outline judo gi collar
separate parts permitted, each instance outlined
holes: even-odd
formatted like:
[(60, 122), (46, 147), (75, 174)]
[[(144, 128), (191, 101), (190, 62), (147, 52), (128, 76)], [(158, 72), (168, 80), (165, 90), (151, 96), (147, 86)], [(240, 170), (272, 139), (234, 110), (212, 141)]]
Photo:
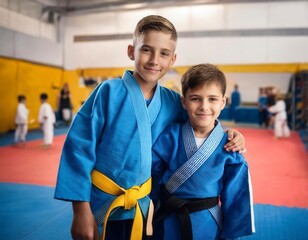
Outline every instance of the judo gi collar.
[[(140, 169), (142, 169), (136, 182), (145, 182), (149, 177), (151, 171), (152, 155), (151, 149), (152, 145), (152, 129), (151, 127), (155, 120), (159, 112), (160, 108), (160, 92), (157, 86), (152, 100), (148, 108), (142, 92), (142, 91), (138, 83), (134, 77), (132, 71), (126, 71), (123, 77), (123, 83), (127, 90), (131, 100), (135, 114), (136, 118), (139, 135), (141, 152), (141, 164)], [(159, 102), (156, 104), (154, 103)]]
[[(127, 70), (124, 74), (123, 80), (125, 85), (128, 90), (128, 91), (132, 93), (132, 100), (136, 98), (136, 99), (136, 103), (137, 101), (139, 106), (140, 106), (141, 100), (140, 95), (141, 97), (142, 95), (142, 100), (145, 104), (148, 116), (149, 116), (150, 124), (152, 125), (155, 121), (158, 115), (161, 108), (161, 95), (159, 82), (157, 85), (153, 96), (149, 105), (150, 106), (146, 106), (146, 100), (143, 95), (142, 91), (138, 83), (134, 77), (132, 71)], [(140, 98), (138, 101), (137, 98)]]
[(188, 120), (182, 127), (182, 138), (184, 142), (185, 152), (186, 152), (188, 161), (187, 161), (172, 175), (168, 181), (165, 186), (169, 193), (173, 193), (175, 191), (187, 180), (202, 166), (215, 150), (224, 136), (224, 132), (220, 122), (216, 119), (216, 124), (213, 130), (198, 150), (197, 147), (193, 130)]

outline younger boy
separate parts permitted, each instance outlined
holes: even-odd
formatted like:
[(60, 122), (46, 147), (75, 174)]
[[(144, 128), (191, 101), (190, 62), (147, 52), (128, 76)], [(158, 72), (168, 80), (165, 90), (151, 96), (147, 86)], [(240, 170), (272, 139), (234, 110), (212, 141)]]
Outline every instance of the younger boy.
[(227, 141), (227, 135), (217, 119), (221, 111), (225, 107), (226, 101), (225, 93), (226, 89), (226, 80), (224, 74), (214, 66), (209, 64), (200, 64), (190, 68), (182, 77), (182, 90), (183, 94), (182, 101), (183, 106), (187, 111), (190, 119), (184, 124), (172, 124), (162, 133), (153, 145), (153, 160), (152, 177), (161, 179), (161, 207), (155, 218), (157, 224), (154, 228), (155, 239), (201, 240), (230, 239), (252, 234), (254, 230), (252, 195), (248, 166), (242, 154), (225, 152), (224, 146)]
[[(151, 173), (152, 155), (151, 150), (152, 144), (168, 124), (172, 122), (182, 122), (187, 118), (187, 114), (181, 106), (180, 98), (178, 94), (166, 88), (157, 85), (158, 80), (165, 75), (176, 59), (175, 51), (177, 38), (177, 33), (172, 23), (161, 16), (149, 15), (138, 22), (134, 33), (133, 44), (128, 46), (127, 55), (134, 63), (134, 71), (125, 71), (122, 78), (105, 81), (96, 88), (75, 116), (69, 131), (63, 148), (56, 187), (55, 198), (65, 200), (72, 201), (74, 214), (71, 232), (74, 239), (97, 239), (99, 234), (98, 227), (103, 227), (102, 238), (115, 240), (122, 239), (128, 239), (141, 240), (143, 235), (143, 220), (147, 215), (150, 204), (149, 194), (151, 190)], [(235, 145), (234, 151), (243, 148), (241, 133), (230, 143)]]
[(43, 132), (43, 143), (42, 147), (44, 148), (48, 148), (52, 145), (53, 141), (54, 133), (55, 115), (53, 110), (51, 106), (48, 102), (48, 96), (45, 92), (40, 95), (41, 106), (39, 110), (38, 122), (41, 124), (41, 128)]
[(25, 143), (26, 138), (28, 130), (28, 119), (29, 111), (26, 106), (26, 97), (23, 95), (19, 95), (18, 98), (18, 104), (15, 121), (16, 127), (14, 139), (14, 142), (16, 146), (23, 146)]

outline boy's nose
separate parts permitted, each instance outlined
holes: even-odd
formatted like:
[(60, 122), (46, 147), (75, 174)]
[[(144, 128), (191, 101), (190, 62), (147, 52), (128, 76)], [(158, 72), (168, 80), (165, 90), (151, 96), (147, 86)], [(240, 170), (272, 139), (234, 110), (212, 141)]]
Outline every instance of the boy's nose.
[(158, 58), (159, 54), (158, 53), (154, 53), (151, 55), (150, 62), (153, 64), (157, 64), (158, 62)]
[(200, 110), (204, 110), (208, 109), (208, 105), (206, 101), (200, 101), (200, 107), (199, 105)]

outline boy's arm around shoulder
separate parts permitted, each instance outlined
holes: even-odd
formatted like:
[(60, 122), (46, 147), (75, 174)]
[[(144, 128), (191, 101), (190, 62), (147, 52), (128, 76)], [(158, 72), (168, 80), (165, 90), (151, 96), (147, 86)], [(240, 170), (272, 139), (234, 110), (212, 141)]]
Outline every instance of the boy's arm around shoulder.
[(246, 152), (245, 143), (245, 137), (238, 131), (234, 129), (227, 129), (226, 131), (228, 135), (228, 143), (223, 147), (227, 150), (225, 151), (230, 151), (234, 152), (239, 151), (240, 153), (244, 153)]
[(223, 213), (224, 219), (224, 225), (221, 237), (226, 238), (231, 238), (231, 239), (243, 236), (250, 235), (255, 232), (254, 220), (254, 216), (252, 187), (248, 164), (246, 160), (243, 155), (237, 152), (230, 152), (226, 162), (223, 177), (223, 188), (220, 195), (221, 203), (221, 208)]

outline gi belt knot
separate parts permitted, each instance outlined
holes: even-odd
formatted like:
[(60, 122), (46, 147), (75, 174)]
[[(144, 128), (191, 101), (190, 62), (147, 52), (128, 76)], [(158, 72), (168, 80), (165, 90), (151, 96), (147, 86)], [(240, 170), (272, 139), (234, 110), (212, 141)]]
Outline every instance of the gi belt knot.
[(133, 221), (133, 223), (130, 240), (141, 240), (143, 231), (143, 218), (141, 209), (137, 200), (146, 197), (150, 193), (151, 189), (151, 178), (150, 178), (140, 186), (134, 186), (129, 189), (125, 189), (121, 187), (114, 182), (103, 174), (94, 169), (91, 174), (92, 184), (102, 191), (115, 196), (114, 200), (109, 207), (104, 218), (103, 234), (102, 235), (101, 240), (105, 240), (106, 227), (109, 216), (112, 211), (118, 208), (122, 207), (126, 210), (130, 209), (135, 208), (135, 215)]
[(139, 193), (140, 187), (136, 186), (133, 187), (125, 191), (124, 198), (124, 209), (128, 210), (136, 206), (138, 198), (139, 198)]

